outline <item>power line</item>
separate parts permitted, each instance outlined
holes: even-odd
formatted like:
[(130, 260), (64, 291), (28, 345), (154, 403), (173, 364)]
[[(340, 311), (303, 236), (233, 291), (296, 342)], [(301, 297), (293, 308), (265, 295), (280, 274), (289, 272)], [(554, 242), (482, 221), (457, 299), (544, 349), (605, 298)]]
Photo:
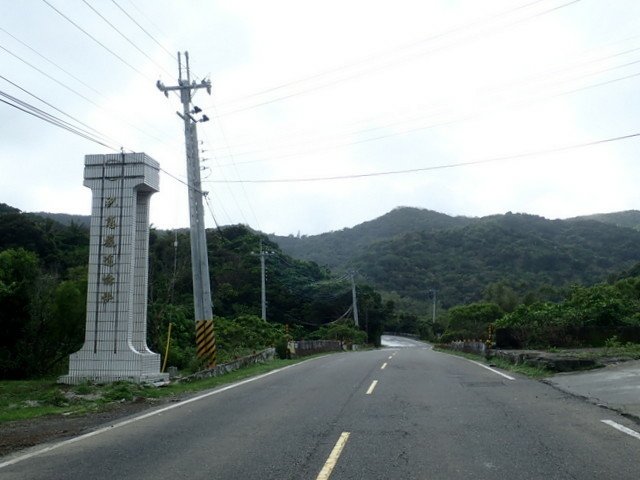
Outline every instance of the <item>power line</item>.
[[(526, 84), (539, 79), (539, 85), (546, 88), (595, 75), (637, 64), (640, 60), (633, 61), (587, 73), (568, 79), (562, 79), (553, 83), (548, 83), (547, 80), (553, 80), (557, 75), (561, 75), (565, 72), (581, 68), (597, 62), (601, 62), (624, 55), (639, 51), (640, 47), (636, 47), (602, 57), (589, 59), (585, 61), (568, 65), (562, 68), (549, 71), (549, 78), (545, 78), (543, 73), (530, 75), (511, 82), (486, 89), (487, 93), (493, 94), (500, 93), (502, 96), (504, 88), (515, 88), (521, 85), (525, 88)], [(342, 137), (355, 135), (416, 121), (437, 114), (428, 110), (426, 114), (422, 114), (372, 127), (348, 132), (339, 132), (333, 135), (323, 137), (329, 139), (335, 136)], [(256, 149), (234, 153), (235, 157), (243, 156), (300, 145), (304, 145), (310, 142), (304, 140), (292, 142), (273, 146), (267, 149)], [(232, 162), (237, 165), (266, 161), (270, 159), (261, 159), (248, 162)], [(595, 86), (605, 85), (617, 80), (613, 80), (594, 85)], [(580, 88), (561, 93), (566, 94), (584, 89)], [(248, 142), (240, 145), (250, 145), (260, 141)], [(217, 167), (232, 166), (231, 162)], [(218, 155), (217, 158), (224, 158), (228, 155)], [(289, 132), (286, 137), (296, 136)], [(350, 124), (361, 123), (365, 120), (361, 120)], [(433, 124), (428, 127), (442, 125), (440, 124)], [(592, 85), (584, 88), (593, 88)], [(621, 77), (625, 79), (630, 77)], [(406, 132), (398, 132), (401, 134)]]
[(69, 118), (79, 124), (91, 130), (106, 140), (109, 140), (118, 143), (117, 141), (112, 138), (108, 136), (103, 134), (97, 130), (90, 126), (67, 113), (29, 91), (12, 81), (0, 74), (0, 78), (17, 88), (43, 103), (53, 109)]
[[(540, 73), (529, 75), (508, 83), (485, 89), (484, 93), (499, 94), (504, 97), (502, 88), (514, 89), (522, 85), (523, 92), (530, 88), (536, 88), (533, 83), (529, 88), (527, 84), (535, 81), (539, 81), (539, 88), (549, 88), (561, 84), (637, 64), (640, 61), (632, 61), (627, 63), (593, 71), (570, 78), (563, 78), (565, 72), (582, 68), (594, 63), (601, 62), (632, 53), (637, 52), (640, 47), (635, 47), (611, 54), (563, 66), (562, 68), (550, 70), (546, 73)], [(389, 122), (371, 127), (349, 132), (338, 132), (332, 136), (323, 135), (328, 141), (334, 135), (339, 137), (357, 135), (368, 132), (402, 124), (417, 121), (425, 117), (425, 113), (420, 115), (408, 117), (398, 121)], [(287, 148), (306, 144), (317, 139), (310, 138), (282, 144), (235, 153), (233, 156), (237, 157)], [(242, 162), (234, 162), (235, 166), (266, 161), (300, 155), (300, 153), (309, 153), (317, 150), (313, 149), (307, 151)], [(562, 92), (559, 94), (564, 95), (634, 77), (632, 75)], [(326, 147), (321, 147), (320, 150), (353, 144), (353, 142), (348, 142)], [(420, 129), (443, 125), (448, 125), (452, 121), (447, 121), (443, 123), (433, 123)], [(428, 111), (427, 116), (432, 116), (438, 113), (446, 114), (448, 111), (434, 112)], [(412, 129), (408, 131), (396, 132), (392, 135), (408, 133), (418, 129)], [(288, 138), (299, 136), (292, 132), (288, 132)], [(453, 121), (462, 121), (472, 117), (466, 116)], [(224, 167), (233, 165), (231, 162), (217, 166)], [(257, 140), (253, 142), (245, 142), (244, 146), (261, 141)], [(555, 94), (544, 98), (553, 98), (559, 96)], [(364, 139), (355, 143), (371, 141), (368, 139)], [(371, 139), (387, 138), (387, 135)], [(551, 84), (548, 80), (559, 79)], [(365, 120), (361, 120), (350, 124), (361, 123)], [(227, 155), (218, 156), (218, 158), (223, 158)], [(316, 140), (323, 140), (322, 136)], [(543, 76), (548, 74), (549, 78)], [(435, 106), (429, 108), (435, 109)]]
[[(63, 72), (81, 84), (85, 87), (104, 98), (106, 97), (90, 85), (49, 59), (23, 41), (18, 38), (0, 26), (0, 30), (31, 51), (47, 62)], [(5, 51), (9, 50), (4, 49)]]
[(115, 57), (124, 64), (137, 73), (143, 77), (153, 82), (153, 79), (152, 79), (132, 65), (119, 55), (100, 41), (67, 16), (59, 10), (46, 0), (41, 0), (62, 17), (91, 39), (96, 43)]
[[(634, 138), (640, 136), (640, 132), (627, 135), (615, 137), (589, 142), (549, 149), (547, 149), (506, 156), (495, 157), (473, 161), (410, 169), (368, 173), (326, 177), (297, 178), (283, 179), (252, 179), (233, 181), (228, 181), (231, 183), (246, 183), (257, 184), (280, 183), (296, 183), (307, 182), (328, 181), (352, 179), (412, 173), (476, 165), (494, 162), (524, 158), (534, 156), (545, 155), (575, 149), (583, 148), (591, 146)], [(206, 183), (219, 183), (215, 180), (211, 180)]]
[[(358, 140), (344, 142), (331, 144), (291, 153), (241, 162), (235, 162), (235, 165), (244, 165), (301, 156), (307, 154), (367, 143), (407, 134), (436, 127), (451, 125), (457, 123), (470, 120), (485, 115), (485, 111), (461, 116), (460, 117), (424, 125), (391, 133), (379, 135)], [(640, 73), (632, 74), (552, 94), (536, 99), (526, 99), (519, 102), (515, 102), (505, 108), (511, 108), (524, 105), (533, 101), (554, 98), (578, 92), (603, 86), (637, 77)], [(399, 121), (340, 135), (338, 136), (349, 136), (405, 123), (408, 121)], [(594, 72), (572, 79), (575, 80), (640, 63), (640, 59), (625, 64), (616, 66), (596, 72)], [(420, 117), (407, 120), (410, 122), (421, 119)], [(225, 167), (231, 164), (219, 164), (218, 167)], [(246, 154), (261, 152), (257, 150)]]
[(166, 73), (171, 76), (172, 74), (167, 71), (164, 67), (159, 64), (151, 57), (144, 51), (136, 45), (136, 44), (111, 22), (105, 17), (101, 13), (85, 0), (82, 1), (114, 30), (123, 38), (144, 56), (149, 60), (155, 65)]
[(68, 131), (76, 135), (86, 139), (92, 142), (103, 146), (115, 151), (119, 151), (121, 149), (106, 143), (87, 132), (72, 125), (67, 122), (28, 104), (0, 91), (0, 95), (15, 102), (15, 103), (0, 99), (0, 102), (4, 103), (23, 112), (45, 121), (53, 125)]
[[(10, 101), (0, 99), (1, 102), (14, 108), (69, 132), (87, 140), (115, 151), (120, 151), (125, 147), (118, 147), (112, 144), (105, 143), (105, 140), (96, 136), (88, 131), (73, 125), (61, 119), (7, 93), (0, 90), (0, 95)], [(11, 81), (0, 75), (1, 78), (34, 97), (68, 117), (85, 126), (96, 133), (102, 138), (111, 139), (92, 127), (83, 123), (59, 109), (29, 92)], [(166, 170), (160, 167), (159, 170), (171, 178), (196, 191), (206, 197), (206, 193)]]
[[(128, 121), (126, 118), (114, 116), (110, 110), (97, 103), (68, 85), (54, 77), (40, 68), (34, 65), (0, 44), (0, 49), (4, 51), (16, 59), (67, 90), (92, 105), (106, 112), (115, 118), (147, 136), (174, 149), (175, 147), (163, 139), (143, 130), (136, 125)], [(97, 94), (106, 99), (104, 95), (92, 88)], [(35, 50), (22, 42), (19, 42), (24, 44), (28, 49)], [(63, 70), (67, 74), (72, 75), (67, 72)]]
[(214, 224), (219, 231), (220, 227), (217, 221), (213, 212), (213, 210), (209, 200), (208, 195), (205, 194), (204, 197), (205, 202), (207, 206), (211, 216), (213, 220)]
[[(224, 127), (220, 121), (215, 123), (217, 124), (222, 134), (223, 139), (232, 163), (234, 167), (235, 173), (239, 176), (237, 169), (235, 165), (235, 159), (232, 151), (229, 144)], [(254, 210), (250, 199), (248, 194), (245, 189), (243, 184), (241, 184), (242, 190), (247, 202), (250, 211), (256, 223), (256, 225), (259, 230), (261, 229), (260, 224)], [(214, 112), (217, 116), (217, 111), (214, 105)]]
[(66, 84), (60, 81), (34, 65), (24, 59), (18, 55), (12, 52), (8, 49), (0, 45), (0, 49), (4, 50), (7, 53), (36, 71), (53, 81), (62, 87), (95, 106), (99, 108), (103, 108), (101, 106), (76, 90), (70, 87)]
[(525, 4), (499, 13), (487, 19), (482, 19), (452, 28), (443, 32), (431, 35), (416, 42), (412, 42), (398, 46), (384, 53), (369, 56), (353, 63), (346, 64), (319, 72), (309, 76), (293, 80), (256, 92), (221, 103), (221, 105), (225, 105), (239, 102), (239, 101), (258, 96), (324, 76), (333, 73), (349, 69), (362, 64), (377, 60), (380, 56), (393, 54), (397, 51), (415, 47), (415, 46), (432, 41), (458, 31), (466, 29), (480, 23), (486, 22), (514, 12), (546, 0), (535, 0)]
[[(396, 64), (411, 60), (414, 56), (420, 56), (448, 49), (481, 36), (485, 32), (479, 32), (464, 39), (456, 41), (450, 44), (433, 48), (429, 50), (416, 52), (405, 56), (401, 58), (389, 61), (382, 65), (372, 66), (339, 78), (330, 80), (325, 83), (278, 97), (228, 111), (219, 115), (223, 116), (227, 116), (267, 105), (324, 88), (374, 72), (387, 68)], [(534, 14), (527, 17), (521, 18), (501, 26), (501, 29), (509, 28), (520, 23), (524, 22), (572, 5), (582, 0), (572, 0), (563, 4)], [(498, 30), (489, 33), (494, 33)], [(353, 64), (358, 65), (359, 63)]]
[[(171, 58), (175, 60), (174, 54), (164, 47), (160, 42), (156, 40), (154, 36), (151, 34), (131, 16), (125, 9), (114, 0), (111, 2), (119, 9), (136, 25), (153, 41), (168, 54)], [(135, 9), (136, 8), (134, 4)]]

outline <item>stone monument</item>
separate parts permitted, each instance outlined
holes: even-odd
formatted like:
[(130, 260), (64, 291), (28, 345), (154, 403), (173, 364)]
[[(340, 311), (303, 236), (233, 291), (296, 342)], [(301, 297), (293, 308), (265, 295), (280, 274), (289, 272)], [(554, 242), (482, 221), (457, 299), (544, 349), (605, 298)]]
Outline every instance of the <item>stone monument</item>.
[(160, 355), (151, 351), (146, 343), (147, 323), (149, 204), (151, 195), (159, 190), (159, 164), (144, 153), (85, 155), (84, 185), (92, 189), (92, 204), (85, 341), (82, 349), (70, 355), (69, 373), (58, 380), (63, 383), (76, 384), (86, 381), (102, 383), (123, 380), (138, 382), (153, 382), (166, 380), (169, 375), (160, 373)]

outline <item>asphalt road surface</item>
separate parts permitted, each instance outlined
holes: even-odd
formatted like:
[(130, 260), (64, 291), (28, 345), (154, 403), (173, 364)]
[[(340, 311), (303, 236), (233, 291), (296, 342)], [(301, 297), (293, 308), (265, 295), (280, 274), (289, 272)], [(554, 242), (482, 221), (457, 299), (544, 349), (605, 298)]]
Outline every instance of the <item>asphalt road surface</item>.
[(248, 381), (214, 390), (181, 404), (173, 404), (143, 418), (130, 418), (124, 423), (72, 440), (48, 445), (0, 459), (1, 480), (75, 479), (89, 480), (238, 479), (614, 479), (640, 479), (640, 437), (637, 424), (621, 416), (558, 391), (549, 385), (484, 367), (461, 358), (433, 351), (424, 343), (392, 337), (384, 340), (396, 346), (378, 350), (335, 354), (315, 359)]

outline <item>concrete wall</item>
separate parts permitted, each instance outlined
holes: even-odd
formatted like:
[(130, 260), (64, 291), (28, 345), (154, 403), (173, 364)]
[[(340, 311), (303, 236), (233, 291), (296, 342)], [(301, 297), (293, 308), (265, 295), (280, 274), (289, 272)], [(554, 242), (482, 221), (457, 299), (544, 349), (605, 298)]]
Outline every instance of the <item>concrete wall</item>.
[(179, 381), (190, 381), (198, 379), (214, 377), (222, 375), (241, 368), (247, 366), (266, 362), (273, 359), (275, 355), (275, 348), (269, 348), (261, 352), (251, 355), (239, 358), (233, 361), (219, 365), (211, 369), (204, 370), (180, 379)]
[(290, 353), (294, 356), (307, 356), (319, 353), (334, 351), (341, 351), (345, 349), (343, 342), (336, 340), (307, 340), (303, 341), (291, 341), (288, 346)]

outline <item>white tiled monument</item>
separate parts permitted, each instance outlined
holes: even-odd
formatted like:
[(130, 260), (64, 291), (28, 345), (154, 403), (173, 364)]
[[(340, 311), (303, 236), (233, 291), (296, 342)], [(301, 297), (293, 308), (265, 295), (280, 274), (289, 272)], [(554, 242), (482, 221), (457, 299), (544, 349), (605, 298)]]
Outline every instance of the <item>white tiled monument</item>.
[(63, 383), (76, 384), (84, 381), (107, 382), (122, 380), (141, 382), (152, 382), (166, 379), (169, 375), (160, 373), (160, 355), (150, 351), (146, 343), (147, 317), (149, 218), (149, 203), (151, 195), (159, 190), (159, 164), (144, 153), (127, 154), (85, 155), (84, 185), (92, 189), (92, 205), (86, 326), (84, 346), (79, 351), (70, 355), (69, 373), (58, 380)]

